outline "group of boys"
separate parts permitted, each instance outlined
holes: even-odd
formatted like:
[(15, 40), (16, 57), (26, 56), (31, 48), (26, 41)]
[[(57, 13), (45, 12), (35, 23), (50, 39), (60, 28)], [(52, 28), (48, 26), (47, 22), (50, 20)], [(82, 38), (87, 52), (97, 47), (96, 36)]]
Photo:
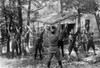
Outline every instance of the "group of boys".
[[(61, 60), (60, 49), (61, 48), (62, 53), (62, 57), (64, 57), (64, 41), (63, 43), (64, 35), (64, 30), (65, 32), (64, 28), (59, 29), (61, 30), (56, 30), (58, 29), (54, 26), (51, 26), (50, 31), (49, 40), (50, 44), (48, 52), (49, 54), (48, 53), (49, 56), (47, 64), (47, 67), (50, 68), (51, 60), (53, 57), (54, 56), (55, 56), (57, 60), (60, 67), (61, 68), (63, 68)], [(94, 51), (94, 54), (97, 54), (95, 52), (95, 48), (93, 40), (93, 33), (88, 33), (87, 35), (83, 32), (81, 35), (81, 40), (80, 38), (81, 42), (81, 46), (83, 47), (84, 51), (86, 51), (87, 52), (90, 48), (91, 46)], [(78, 48), (76, 46), (77, 37), (80, 33), (80, 32), (78, 29), (76, 33), (75, 34), (73, 30), (71, 30), (69, 37), (69, 49), (68, 47), (69, 55), (68, 53), (69, 57), (71, 53), (74, 48), (74, 50), (76, 53), (78, 57)], [(41, 44), (40, 44), (41, 46), (43, 45)], [(41, 53), (40, 56), (41, 58)], [(84, 37), (85, 36), (87, 37)]]

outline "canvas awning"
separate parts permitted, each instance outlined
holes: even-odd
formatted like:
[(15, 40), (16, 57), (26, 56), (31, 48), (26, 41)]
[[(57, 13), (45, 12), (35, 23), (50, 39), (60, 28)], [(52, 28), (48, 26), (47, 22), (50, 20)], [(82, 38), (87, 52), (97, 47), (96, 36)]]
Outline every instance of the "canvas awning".
[(38, 20), (36, 21), (43, 22), (45, 24), (56, 24), (60, 22), (61, 23), (65, 23), (63, 22), (68, 23), (75, 23), (75, 21), (70, 19), (71, 18), (76, 16), (77, 15), (67, 14), (63, 17), (62, 17), (61, 13), (56, 14), (45, 18), (36, 19)]

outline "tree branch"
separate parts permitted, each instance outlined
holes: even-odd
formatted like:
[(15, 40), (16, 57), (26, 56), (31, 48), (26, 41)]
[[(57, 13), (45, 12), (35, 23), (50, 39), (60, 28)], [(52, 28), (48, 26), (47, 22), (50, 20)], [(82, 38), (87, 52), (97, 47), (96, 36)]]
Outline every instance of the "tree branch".
[(47, 5), (46, 3), (46, 5), (33, 11), (30, 10), (30, 12), (34, 12), (33, 13), (46, 7)]

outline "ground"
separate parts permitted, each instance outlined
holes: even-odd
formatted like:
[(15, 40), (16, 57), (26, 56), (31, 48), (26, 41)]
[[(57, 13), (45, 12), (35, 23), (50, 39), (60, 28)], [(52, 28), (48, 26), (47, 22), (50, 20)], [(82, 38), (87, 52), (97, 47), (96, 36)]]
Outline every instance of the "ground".
[[(89, 56), (88, 57), (84, 57), (82, 52), (81, 54), (80, 52), (80, 58), (83, 58), (79, 61), (77, 61), (77, 59), (76, 55), (74, 51), (72, 51), (71, 56), (71, 58), (69, 62), (67, 62), (68, 56), (67, 57), (68, 53), (68, 45), (65, 45), (64, 49), (65, 55), (65, 56), (66, 57), (62, 58), (63, 68), (100, 68), (100, 48), (99, 44), (95, 44), (96, 48), (96, 53), (98, 54), (94, 56), (93, 53), (92, 49), (90, 49), (89, 54)], [(17, 57), (13, 58), (15, 59), (10, 59), (6, 58), (6, 55), (1, 55), (0, 58), (0, 68), (47, 68), (47, 65), (46, 67), (47, 63), (48, 57), (47, 53), (44, 53), (44, 55), (45, 55), (43, 60), (42, 61), (38, 60), (40, 59), (34, 60), (33, 52), (31, 50), (32, 53), (27, 56)], [(59, 67), (55, 58), (55, 56), (52, 60), (51, 68), (59, 68)]]

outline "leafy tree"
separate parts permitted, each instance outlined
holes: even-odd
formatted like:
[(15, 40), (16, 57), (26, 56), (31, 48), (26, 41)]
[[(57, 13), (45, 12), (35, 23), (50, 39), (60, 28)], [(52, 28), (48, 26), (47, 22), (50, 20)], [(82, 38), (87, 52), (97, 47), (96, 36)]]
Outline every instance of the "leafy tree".
[(100, 28), (100, 23), (98, 18), (99, 18), (97, 14), (96, 16), (96, 12), (98, 9), (98, 5), (95, 0), (61, 0), (62, 11), (65, 10), (72, 9), (70, 8), (75, 8), (77, 10), (78, 16), (78, 22), (80, 25), (80, 21), (81, 13), (84, 13), (82, 14), (87, 13), (94, 14), (95, 17), (97, 22), (99, 32), (100, 34), (100, 30), (99, 26)]
[[(5, 19), (6, 24), (5, 22), (6, 30), (6, 36), (5, 34), (7, 41), (7, 52), (11, 52), (10, 51), (9, 45), (10, 39), (8, 32), (8, 28), (7, 30), (8, 26), (8, 21), (7, 23), (8, 18), (10, 15), (10, 11), (6, 8), (5, 3), (5, 2), (6, 1), (2, 0), (2, 13)], [(11, 20), (10, 19), (10, 21), (11, 21)]]
[(66, 9), (67, 10), (71, 8), (75, 8), (77, 10), (78, 16), (78, 20), (79, 18), (78, 22), (80, 23), (80, 14), (83, 13), (90, 13), (94, 12), (95, 7), (96, 3), (95, 5), (95, 0), (62, 0), (62, 10)]

